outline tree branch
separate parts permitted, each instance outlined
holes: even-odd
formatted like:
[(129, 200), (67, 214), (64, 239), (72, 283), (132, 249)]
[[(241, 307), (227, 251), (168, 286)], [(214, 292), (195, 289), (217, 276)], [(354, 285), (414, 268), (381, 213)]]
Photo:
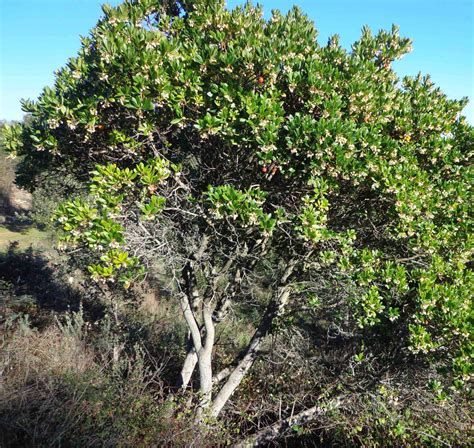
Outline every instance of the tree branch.
[(245, 448), (263, 446), (268, 446), (268, 444), (284, 434), (286, 431), (291, 430), (291, 427), (303, 425), (321, 416), (338, 407), (340, 404), (339, 400), (335, 400), (328, 406), (314, 406), (288, 418), (278, 421), (272, 425), (263, 429), (234, 446), (236, 448)]

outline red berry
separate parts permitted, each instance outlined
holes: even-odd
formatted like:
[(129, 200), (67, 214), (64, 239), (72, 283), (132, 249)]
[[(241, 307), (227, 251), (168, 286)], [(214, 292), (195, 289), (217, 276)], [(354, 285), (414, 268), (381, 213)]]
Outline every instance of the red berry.
[(266, 166), (263, 166), (261, 169), (262, 173), (265, 173), (263, 174), (267, 173), (268, 169)]

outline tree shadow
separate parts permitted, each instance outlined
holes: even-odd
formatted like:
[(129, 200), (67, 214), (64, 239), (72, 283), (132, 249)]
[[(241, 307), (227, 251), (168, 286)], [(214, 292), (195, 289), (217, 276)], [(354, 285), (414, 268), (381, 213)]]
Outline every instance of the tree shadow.
[(20, 219), (10, 216), (6, 216), (4, 221), (0, 225), (0, 229), (5, 229), (11, 232), (19, 233), (23, 235), (27, 234), (32, 227), (32, 221), (27, 219)]
[(32, 304), (37, 311), (50, 311), (59, 312), (69, 310), (78, 310), (84, 295), (67, 282), (67, 274), (59, 262), (53, 260), (43, 253), (35, 251), (31, 248), (20, 251), (18, 242), (12, 242), (6, 252), (0, 253), (0, 304), (5, 308), (14, 308), (16, 304), (23, 302)]

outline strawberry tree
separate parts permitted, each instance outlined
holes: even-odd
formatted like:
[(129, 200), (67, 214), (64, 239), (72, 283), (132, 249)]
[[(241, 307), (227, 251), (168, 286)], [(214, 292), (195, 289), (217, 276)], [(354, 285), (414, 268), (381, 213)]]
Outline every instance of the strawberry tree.
[[(179, 382), (182, 388), (195, 388), (200, 414), (217, 417), (260, 356), (269, 334), (290, 323), (289, 314), (313, 307), (339, 310), (334, 324), (350, 327), (354, 337), (370, 338), (371, 328), (393, 333), (407, 355), (444, 368), (448, 386), (467, 390), (472, 376), (473, 341), (472, 336), (472, 158), (474, 131), (461, 114), (467, 99), (450, 100), (424, 75), (399, 79), (391, 64), (412, 49), (410, 40), (400, 36), (397, 27), (374, 35), (367, 27), (349, 51), (341, 46), (336, 35), (321, 46), (313, 23), (296, 7), (285, 15), (275, 10), (267, 21), (260, 8), (249, 4), (229, 10), (221, 0), (177, 1), (137, 0), (103, 8), (104, 15), (83, 41), (78, 55), (57, 72), (54, 87), (45, 89), (36, 101), (23, 101), (24, 110), (32, 116), (28, 124), (5, 127), (5, 147), (21, 157), (20, 178), (33, 189), (45, 172), (66, 167), (79, 177), (91, 172), (89, 195), (62, 203), (55, 214), (65, 246), (90, 252), (97, 260), (87, 268), (95, 281), (118, 282), (127, 287), (144, 277), (144, 266), (164, 261), (174, 282), (173, 293), (180, 304), (190, 334)], [(253, 303), (253, 336), (239, 355), (216, 373), (216, 329), (235, 319), (243, 319)], [(265, 285), (266, 297), (257, 299), (254, 292), (257, 285)], [(334, 295), (326, 292), (332, 284)]]

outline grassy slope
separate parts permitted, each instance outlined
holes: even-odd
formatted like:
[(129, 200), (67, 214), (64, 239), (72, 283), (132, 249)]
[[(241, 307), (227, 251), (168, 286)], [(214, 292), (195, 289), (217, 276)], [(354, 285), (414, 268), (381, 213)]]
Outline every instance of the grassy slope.
[(39, 230), (32, 226), (20, 229), (16, 229), (8, 228), (4, 226), (0, 226), (0, 252), (6, 250), (11, 242), (17, 241), (20, 248), (25, 249), (29, 247), (45, 249), (50, 247), (50, 241), (47, 233)]
[(32, 226), (25, 226), (17, 224), (2, 224), (3, 219), (4, 203), (10, 192), (10, 187), (14, 180), (15, 161), (8, 157), (6, 153), (0, 150), (0, 224), (0, 252), (5, 251), (11, 242), (18, 241), (20, 249), (25, 249), (31, 246), (43, 249), (50, 247), (50, 242), (47, 233), (43, 232)]

